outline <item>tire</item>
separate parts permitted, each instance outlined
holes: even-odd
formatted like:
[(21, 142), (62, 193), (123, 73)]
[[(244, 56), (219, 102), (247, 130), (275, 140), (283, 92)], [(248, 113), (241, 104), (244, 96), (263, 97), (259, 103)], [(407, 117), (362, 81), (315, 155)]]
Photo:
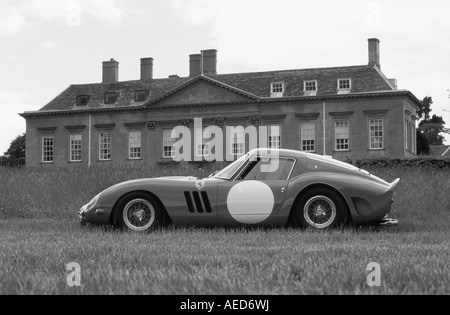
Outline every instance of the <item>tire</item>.
[(114, 224), (117, 228), (129, 231), (143, 233), (151, 231), (160, 226), (163, 220), (163, 215), (161, 207), (155, 198), (148, 194), (138, 192), (134, 193), (131, 193), (123, 197), (118, 203), (116, 208)]
[(341, 227), (344, 225), (347, 219), (348, 207), (342, 197), (332, 190), (324, 188), (316, 188), (305, 193), (298, 202), (293, 214), (295, 226), (302, 228), (311, 228), (319, 230), (323, 230)]

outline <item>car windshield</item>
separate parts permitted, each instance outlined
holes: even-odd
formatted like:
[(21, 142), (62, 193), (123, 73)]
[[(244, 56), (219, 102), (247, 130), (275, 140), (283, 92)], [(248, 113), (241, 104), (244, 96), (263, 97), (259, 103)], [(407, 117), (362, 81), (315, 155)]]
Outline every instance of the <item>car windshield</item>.
[(227, 179), (227, 180), (231, 179), (236, 172), (244, 165), (250, 156), (250, 154), (246, 154), (236, 161), (224, 169), (213, 176), (214, 178)]

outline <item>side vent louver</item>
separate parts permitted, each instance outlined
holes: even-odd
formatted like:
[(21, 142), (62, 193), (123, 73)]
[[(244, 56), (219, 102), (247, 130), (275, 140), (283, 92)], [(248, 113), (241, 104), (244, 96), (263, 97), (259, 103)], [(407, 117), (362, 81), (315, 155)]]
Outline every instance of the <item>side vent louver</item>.
[(200, 193), (196, 191), (194, 192), (186, 192), (184, 193), (188, 209), (190, 213), (212, 213), (212, 209), (210, 201), (207, 192), (204, 191)]
[(199, 213), (203, 213), (204, 212), (203, 209), (202, 203), (200, 199), (199, 193), (198, 192), (194, 192), (193, 194), (195, 202), (197, 209), (197, 210)]
[(189, 211), (192, 213), (195, 213), (195, 211), (193, 203), (190, 192), (184, 192)]
[(207, 193), (203, 191), (201, 194), (202, 194), (203, 201), (206, 209), (207, 214), (208, 213), (212, 213), (212, 209), (209, 198), (208, 199), (208, 195)]

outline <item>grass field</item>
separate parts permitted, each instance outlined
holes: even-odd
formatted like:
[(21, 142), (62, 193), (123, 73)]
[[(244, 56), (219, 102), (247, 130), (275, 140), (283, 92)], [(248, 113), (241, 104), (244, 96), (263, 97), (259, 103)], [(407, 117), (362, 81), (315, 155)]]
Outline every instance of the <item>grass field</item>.
[[(0, 294), (450, 294), (450, 170), (400, 168), (371, 170), (378, 176), (391, 180), (401, 176), (402, 182), (396, 194), (393, 216), (400, 219), (400, 227), (381, 231), (368, 228), (347, 228), (342, 231), (320, 232), (289, 229), (193, 229), (171, 228), (146, 235), (137, 235), (112, 231), (102, 228), (81, 228), (76, 217), (77, 209), (105, 187), (122, 180), (147, 176), (168, 175), (166, 170), (128, 170), (98, 169), (90, 172), (74, 169), (62, 171), (10, 170), (0, 169)], [(76, 261), (82, 267), (82, 288), (68, 288), (66, 281), (68, 274), (65, 264)], [(367, 286), (367, 265), (372, 261), (381, 265), (382, 286), (377, 288)], [(200, 176), (209, 173), (211, 169), (196, 170)]]

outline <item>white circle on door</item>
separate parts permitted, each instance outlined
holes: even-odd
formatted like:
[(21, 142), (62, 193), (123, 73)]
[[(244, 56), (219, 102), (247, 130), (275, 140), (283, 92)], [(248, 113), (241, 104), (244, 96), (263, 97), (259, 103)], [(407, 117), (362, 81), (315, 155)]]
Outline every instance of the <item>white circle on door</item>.
[(243, 181), (233, 187), (230, 191), (227, 198), (227, 206), (230, 213), (234, 219), (243, 224), (258, 224), (264, 222), (272, 214), (275, 203), (275, 199), (271, 188), (263, 182), (255, 181)]

